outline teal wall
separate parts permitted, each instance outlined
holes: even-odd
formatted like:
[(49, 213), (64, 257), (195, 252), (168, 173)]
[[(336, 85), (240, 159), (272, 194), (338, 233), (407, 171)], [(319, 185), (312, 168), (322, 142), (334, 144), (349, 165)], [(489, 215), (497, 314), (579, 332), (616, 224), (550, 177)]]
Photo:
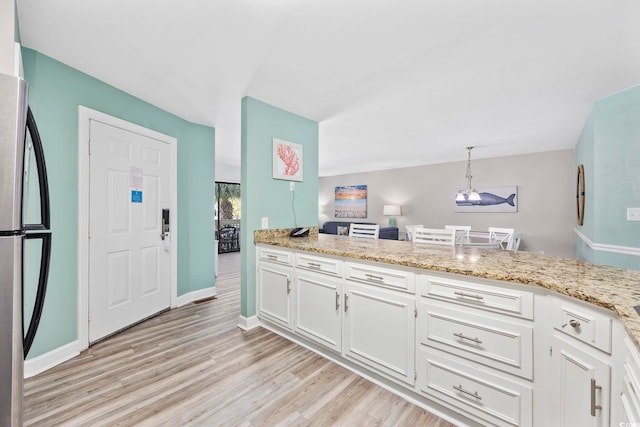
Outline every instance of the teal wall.
[[(178, 251), (178, 295), (213, 286), (214, 282), (213, 259), (214, 242), (213, 227), (214, 153), (215, 132), (213, 128), (190, 123), (83, 73), (30, 49), (23, 49), (25, 76), (30, 85), (29, 100), (42, 137), (47, 164), (51, 197), (53, 245), (49, 283), (42, 321), (29, 357), (34, 357), (71, 342), (77, 339), (77, 299), (78, 157), (78, 105), (82, 105), (177, 138), (178, 164), (178, 224), (179, 228)], [(26, 289), (26, 295), (33, 291)]]
[[(254, 231), (261, 228), (261, 217), (269, 217), (269, 228), (292, 228), (296, 226), (317, 226), (318, 210), (318, 123), (251, 98), (247, 97), (242, 100), (241, 173), (242, 194), (241, 207), (242, 250), (241, 255), (241, 314), (246, 317), (255, 316), (256, 300), (255, 284), (256, 276), (256, 253), (253, 238)], [(292, 193), (289, 189), (289, 181), (272, 179), (272, 138), (276, 138), (303, 145), (303, 182), (296, 182), (295, 205), (296, 223), (292, 208)]]
[[(588, 119), (576, 148), (576, 164), (584, 164), (585, 172), (585, 215), (584, 226), (577, 228), (594, 243), (599, 244), (619, 246), (635, 249), (640, 249), (640, 222), (631, 222), (626, 220), (626, 211), (628, 207), (640, 207), (640, 87), (635, 87), (596, 102)], [(578, 238), (577, 247), (577, 257), (593, 262), (640, 270), (640, 257), (596, 250), (592, 249)]]

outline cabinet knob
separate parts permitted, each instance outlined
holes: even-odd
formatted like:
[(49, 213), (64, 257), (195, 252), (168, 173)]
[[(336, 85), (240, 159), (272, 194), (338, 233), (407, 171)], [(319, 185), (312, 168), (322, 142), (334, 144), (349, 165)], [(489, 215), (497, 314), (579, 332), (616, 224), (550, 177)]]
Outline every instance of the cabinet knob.
[(574, 319), (572, 319), (567, 323), (563, 324), (562, 327), (563, 328), (567, 326), (567, 324), (574, 328), (575, 329), (579, 328), (581, 326), (580, 322)]

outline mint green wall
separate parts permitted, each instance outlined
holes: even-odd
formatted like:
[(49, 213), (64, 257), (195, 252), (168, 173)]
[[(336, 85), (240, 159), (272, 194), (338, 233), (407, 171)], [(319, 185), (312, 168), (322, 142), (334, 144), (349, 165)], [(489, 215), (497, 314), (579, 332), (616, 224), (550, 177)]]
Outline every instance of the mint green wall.
[[(580, 136), (579, 141), (575, 148), (576, 167), (575, 172), (577, 175), (577, 166), (581, 164), (584, 166), (585, 176), (585, 204), (584, 223), (582, 226), (576, 225), (577, 229), (592, 240), (595, 232), (595, 211), (596, 209), (594, 187), (594, 172), (595, 168), (594, 153), (594, 113), (592, 112), (589, 116)], [(590, 248), (580, 237), (576, 237), (576, 257), (585, 260), (593, 262), (592, 258), (593, 254)]]
[[(585, 164), (586, 192), (585, 225), (578, 229), (594, 243), (635, 248), (640, 248), (640, 222), (630, 222), (626, 220), (626, 211), (628, 207), (640, 207), (640, 179), (638, 174), (640, 170), (640, 85), (597, 101), (594, 106), (576, 148), (576, 164)], [(593, 250), (581, 242), (577, 247), (577, 257), (593, 262), (618, 266), (625, 268), (640, 269), (640, 257)]]
[[(242, 101), (241, 172), (242, 197), (241, 244), (241, 314), (246, 317), (255, 315), (256, 296), (255, 292), (256, 268), (255, 246), (253, 242), (253, 232), (261, 227), (261, 217), (269, 217), (269, 228), (292, 228), (296, 226), (317, 226), (318, 210), (318, 123), (246, 96)], [(289, 181), (272, 179), (272, 138), (276, 138), (303, 145), (303, 182), (296, 182), (295, 202), (296, 224), (292, 208), (292, 193), (289, 189)]]
[(33, 50), (23, 48), (23, 56), (26, 80), (30, 83), (29, 101), (41, 133), (47, 162), (51, 195), (53, 245), (49, 283), (42, 320), (30, 357), (35, 357), (77, 339), (77, 249), (78, 193), (78, 105), (82, 105), (177, 138), (178, 164), (178, 207), (179, 230), (178, 253), (178, 295), (195, 290), (210, 287), (214, 284), (213, 263), (213, 240), (214, 143), (215, 129), (190, 123)]

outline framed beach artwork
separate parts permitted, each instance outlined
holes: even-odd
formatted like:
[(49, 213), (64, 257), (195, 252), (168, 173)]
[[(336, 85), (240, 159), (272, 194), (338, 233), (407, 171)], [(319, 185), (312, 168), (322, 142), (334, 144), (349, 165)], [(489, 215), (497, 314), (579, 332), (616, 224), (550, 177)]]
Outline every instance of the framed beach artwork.
[(272, 139), (273, 173), (273, 178), (278, 179), (294, 181), (303, 181), (303, 154), (302, 145), (274, 138)]
[(480, 196), (480, 200), (469, 200), (455, 201), (455, 212), (488, 212), (515, 213), (518, 211), (517, 186), (503, 186), (499, 187), (489, 187), (476, 189)]
[(335, 218), (367, 218), (367, 185), (357, 185), (353, 186), (343, 186), (335, 187), (335, 193), (334, 214)]

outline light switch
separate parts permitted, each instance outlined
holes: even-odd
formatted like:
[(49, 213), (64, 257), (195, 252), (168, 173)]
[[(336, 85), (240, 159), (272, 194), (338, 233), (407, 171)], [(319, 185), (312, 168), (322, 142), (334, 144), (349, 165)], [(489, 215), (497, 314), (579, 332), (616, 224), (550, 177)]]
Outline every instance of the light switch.
[(627, 220), (630, 221), (640, 221), (640, 208), (627, 208)]
[(261, 220), (261, 228), (264, 229), (268, 229), (268, 217), (262, 217)]

